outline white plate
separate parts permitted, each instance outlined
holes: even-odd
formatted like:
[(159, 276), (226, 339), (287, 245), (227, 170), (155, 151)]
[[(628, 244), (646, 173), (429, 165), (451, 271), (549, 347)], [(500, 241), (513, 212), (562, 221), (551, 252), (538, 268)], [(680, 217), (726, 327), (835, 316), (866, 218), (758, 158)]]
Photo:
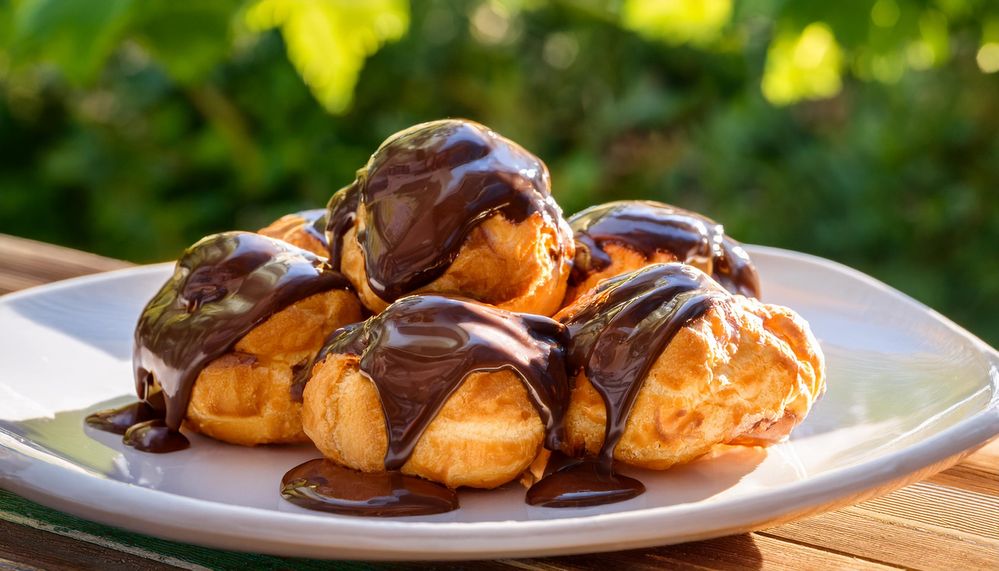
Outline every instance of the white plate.
[(310, 447), (247, 449), (193, 436), (190, 450), (164, 455), (149, 455), (124, 447), (114, 435), (84, 429), (83, 418), (92, 411), (131, 400), (130, 348), (134, 324), (142, 306), (168, 275), (170, 265), (141, 267), (63, 282), (0, 298), (0, 486), (39, 502), (93, 520), (157, 536), (216, 547), (294, 556), (376, 559), (452, 559), (566, 554), (659, 545), (737, 533), (852, 503), (924, 477), (947, 466), (999, 433), (999, 353), (933, 311), (855, 270), (814, 257), (770, 248), (750, 248), (762, 276), (765, 301), (789, 305), (809, 320), (828, 358), (828, 391), (789, 441), (769, 450), (743, 449), (662, 473), (638, 472), (649, 492), (628, 502), (593, 508), (569, 509), (533, 508), (523, 502), (524, 491), (515, 485), (491, 492), (460, 492), (461, 510), (422, 518), (368, 519), (321, 514), (297, 508), (278, 497), (278, 481), (286, 469), (318, 454)]

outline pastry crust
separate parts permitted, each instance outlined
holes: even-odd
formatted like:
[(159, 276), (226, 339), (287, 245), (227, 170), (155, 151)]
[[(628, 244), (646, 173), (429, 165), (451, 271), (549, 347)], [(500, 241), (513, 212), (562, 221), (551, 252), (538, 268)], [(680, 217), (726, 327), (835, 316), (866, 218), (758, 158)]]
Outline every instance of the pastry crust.
[[(783, 439), (805, 416), (815, 400), (824, 390), (824, 359), (805, 321), (790, 309), (735, 295), (680, 330), (654, 363), (643, 383), (614, 454), (616, 460), (641, 467), (660, 470), (690, 461), (710, 451), (715, 445), (729, 443), (764, 445)], [(576, 454), (596, 454), (603, 444), (607, 413), (602, 399), (582, 372), (576, 376), (565, 421), (568, 452)]]
[[(401, 471), (453, 487), (493, 488), (515, 479), (528, 468), (542, 448), (544, 429), (541, 419), (530, 401), (522, 380), (510, 370), (471, 373), (450, 397), (424, 432)], [(376, 386), (358, 368), (358, 356), (334, 354), (315, 366), (312, 377), (305, 389), (302, 416), (305, 431), (325, 457), (345, 466), (367, 472), (383, 471), (388, 442), (385, 421)]]
[[(570, 305), (583, 294), (597, 286), (603, 280), (640, 269), (653, 264), (676, 262), (680, 261), (677, 256), (668, 251), (658, 251), (649, 257), (627, 246), (610, 243), (604, 246), (603, 250), (611, 260), (610, 265), (599, 271), (588, 274), (582, 282), (568, 286), (563, 304), (563, 307)], [(711, 268), (696, 264), (688, 264), (708, 273)]]
[[(493, 305), (505, 310), (550, 316), (559, 309), (566, 290), (574, 249), (571, 241), (565, 246), (570, 251), (564, 252), (560, 244), (557, 225), (545, 221), (542, 214), (536, 213), (517, 224), (498, 214), (485, 220), (471, 231), (456, 257), (444, 274), (429, 284), (409, 293), (435, 293), (462, 296)], [(368, 286), (362, 246), (356, 237), (362, 217), (358, 215), (355, 227), (348, 230), (343, 239), (341, 269), (357, 290), (364, 305), (375, 314), (384, 310), (389, 304), (377, 296)]]
[(295, 372), (310, 361), (330, 333), (338, 327), (361, 320), (360, 304), (352, 291), (332, 290), (305, 298), (278, 312), (252, 330), (236, 343), (233, 351), (209, 363), (200, 373), (193, 387), (185, 421), (187, 427), (222, 441), (248, 446), (272, 443), (308, 442), (301, 424), (301, 403), (292, 400), (291, 387)]
[(325, 258), (329, 257), (329, 252), (325, 243), (311, 233), (306, 228), (308, 221), (296, 214), (288, 214), (276, 220), (266, 227), (261, 229), (256, 233), (272, 238), (281, 240)]

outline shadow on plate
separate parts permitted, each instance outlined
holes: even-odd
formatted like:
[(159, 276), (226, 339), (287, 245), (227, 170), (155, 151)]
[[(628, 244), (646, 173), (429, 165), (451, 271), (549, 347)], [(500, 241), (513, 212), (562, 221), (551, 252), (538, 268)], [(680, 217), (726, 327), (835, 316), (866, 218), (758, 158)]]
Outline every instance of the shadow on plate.
[(167, 267), (154, 267), (110, 279), (97, 279), (72, 286), (26, 293), (11, 300), (4, 300), (4, 305), (23, 317), (46, 329), (53, 330), (101, 351), (116, 359), (130, 360), (134, 326), (143, 307), (155, 291), (161, 286), (169, 271)]

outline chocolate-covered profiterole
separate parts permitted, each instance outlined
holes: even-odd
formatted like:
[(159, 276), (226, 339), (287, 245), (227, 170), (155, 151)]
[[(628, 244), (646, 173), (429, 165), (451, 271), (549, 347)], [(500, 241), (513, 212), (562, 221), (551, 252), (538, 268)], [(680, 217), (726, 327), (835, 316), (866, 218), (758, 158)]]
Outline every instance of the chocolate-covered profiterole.
[(497, 213), (518, 224), (534, 213), (540, 213), (550, 225), (558, 229), (560, 255), (572, 252), (571, 233), (551, 195), (548, 169), (542, 161), (520, 146), (477, 123), (465, 120), (441, 120), (413, 126), (388, 138), (371, 157), (366, 167), (360, 170), (354, 182), (334, 195), (329, 202), (327, 234), (333, 265), (338, 268), (345, 233), (354, 225), (356, 215), (362, 217), (358, 237), (364, 252), (368, 285), (378, 297), (389, 303), (432, 282), (443, 274), (454, 260), (470, 232), (484, 220)]
[(678, 260), (701, 268), (731, 292), (758, 298), (760, 294), (759, 278), (753, 263), (740, 244), (726, 235), (722, 225), (698, 213), (654, 201), (615, 201), (588, 208), (568, 218), (576, 241), (576, 257), (570, 281), (574, 286), (580, 284), (591, 274), (606, 268), (612, 263), (604, 248), (609, 244), (619, 244), (649, 257), (658, 252), (667, 252), (676, 256)]
[(659, 356), (682, 327), (705, 313), (714, 304), (732, 295), (703, 272), (685, 264), (671, 263), (653, 265), (603, 281), (586, 301), (569, 307), (556, 316), (568, 329), (567, 362), (570, 376), (583, 371), (604, 402), (607, 413), (605, 438), (597, 459), (576, 460), (556, 469), (534, 485), (528, 492), (528, 504), (551, 507), (594, 505), (626, 500), (645, 491), (640, 482), (613, 473), (613, 455), (643, 381)]
[(96, 428), (125, 434), (125, 443), (148, 452), (167, 452), (186, 447), (188, 443), (179, 430), (186, 413), (193, 384), (206, 365), (232, 349), (233, 345), (251, 330), (277, 312), (311, 295), (349, 286), (345, 278), (333, 270), (322, 258), (278, 240), (247, 232), (227, 232), (206, 237), (188, 249), (177, 263), (173, 274), (143, 310), (136, 328), (133, 364), (137, 393), (142, 402), (88, 416), (87, 423)]
[[(384, 464), (386, 471), (400, 470), (412, 453), (420, 437), (448, 399), (472, 372), (510, 369), (520, 376), (546, 430), (546, 447), (558, 450), (562, 440), (562, 420), (568, 396), (563, 344), (564, 326), (549, 318), (528, 314), (510, 312), (473, 301), (432, 295), (415, 295), (403, 298), (365, 322), (345, 327), (334, 333), (314, 362), (320, 363), (331, 354), (359, 355), (359, 369), (377, 388), (385, 420), (388, 443)], [(307, 476), (314, 472), (299, 466), (286, 476), (283, 493), (288, 500), (312, 509), (323, 495), (353, 488), (345, 483), (334, 488)], [(358, 513), (339, 509), (345, 499), (330, 495), (322, 508), (344, 513)], [(339, 477), (356, 479), (358, 487), (372, 475), (345, 469), (339, 472)]]

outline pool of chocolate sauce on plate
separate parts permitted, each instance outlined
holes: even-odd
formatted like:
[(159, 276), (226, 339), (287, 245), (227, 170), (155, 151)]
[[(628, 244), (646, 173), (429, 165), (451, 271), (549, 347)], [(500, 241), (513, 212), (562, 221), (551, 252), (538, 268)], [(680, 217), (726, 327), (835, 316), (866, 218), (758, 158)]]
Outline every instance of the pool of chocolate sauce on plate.
[(603, 400), (607, 410), (605, 438), (597, 458), (579, 459), (554, 468), (528, 491), (527, 500), (529, 504), (550, 507), (588, 506), (621, 501), (641, 494), (645, 487), (638, 481), (615, 473), (613, 455), (643, 381), (659, 356), (682, 327), (702, 315), (714, 304), (732, 295), (700, 270), (683, 264), (674, 263), (654, 265), (604, 281), (589, 295), (572, 305), (557, 316), (568, 330), (567, 365), (570, 376), (584, 373)]
[(649, 257), (658, 252), (667, 252), (677, 256), (677, 261), (693, 265), (712, 275), (714, 279), (731, 292), (757, 298), (760, 294), (759, 278), (754, 265), (740, 244), (726, 235), (722, 225), (700, 214), (658, 202), (637, 200), (610, 202), (588, 208), (568, 218), (576, 240), (576, 252), (571, 281), (575, 286), (581, 283), (591, 274), (607, 268), (612, 262), (605, 249), (608, 244), (622, 245)]
[(443, 120), (418, 125), (400, 132), (387, 139), (372, 156), (353, 183), (334, 195), (329, 202), (327, 234), (334, 267), (340, 259), (345, 235), (357, 223), (357, 239), (364, 253), (368, 285), (381, 299), (390, 302), (433, 281), (442, 275), (454, 260), (468, 235), (484, 220), (496, 214), (518, 223), (538, 213), (556, 230), (560, 241), (557, 256), (567, 255), (572, 249), (571, 232), (551, 194), (548, 169), (542, 161), (522, 147), (479, 124), (465, 120)]
[(207, 364), (231, 350), (238, 340), (275, 313), (306, 297), (329, 290), (349, 287), (348, 282), (321, 258), (281, 241), (246, 232), (227, 232), (206, 237), (187, 250), (178, 262), (173, 274), (142, 311), (136, 330), (133, 362), (136, 390), (141, 402), (112, 410), (96, 412), (86, 418), (87, 425), (123, 435), (125, 443), (147, 452), (169, 452), (186, 448), (189, 444), (179, 430), (185, 415), (194, 381)]
[(611, 466), (605, 466), (600, 461), (589, 458), (575, 458), (567, 456), (560, 452), (554, 452), (549, 460), (544, 477), (529, 488), (525, 499), (528, 504), (551, 508), (582, 507), (620, 502), (636, 497), (645, 491), (644, 485), (638, 480), (616, 473)]
[(459, 506), (456, 492), (436, 483), (395, 471), (371, 473), (361, 473), (339, 465), (329, 460), (321, 458), (306, 462), (288, 471), (281, 480), (281, 495), (290, 502), (309, 509), (346, 515), (388, 517), (436, 514), (456, 510)]

